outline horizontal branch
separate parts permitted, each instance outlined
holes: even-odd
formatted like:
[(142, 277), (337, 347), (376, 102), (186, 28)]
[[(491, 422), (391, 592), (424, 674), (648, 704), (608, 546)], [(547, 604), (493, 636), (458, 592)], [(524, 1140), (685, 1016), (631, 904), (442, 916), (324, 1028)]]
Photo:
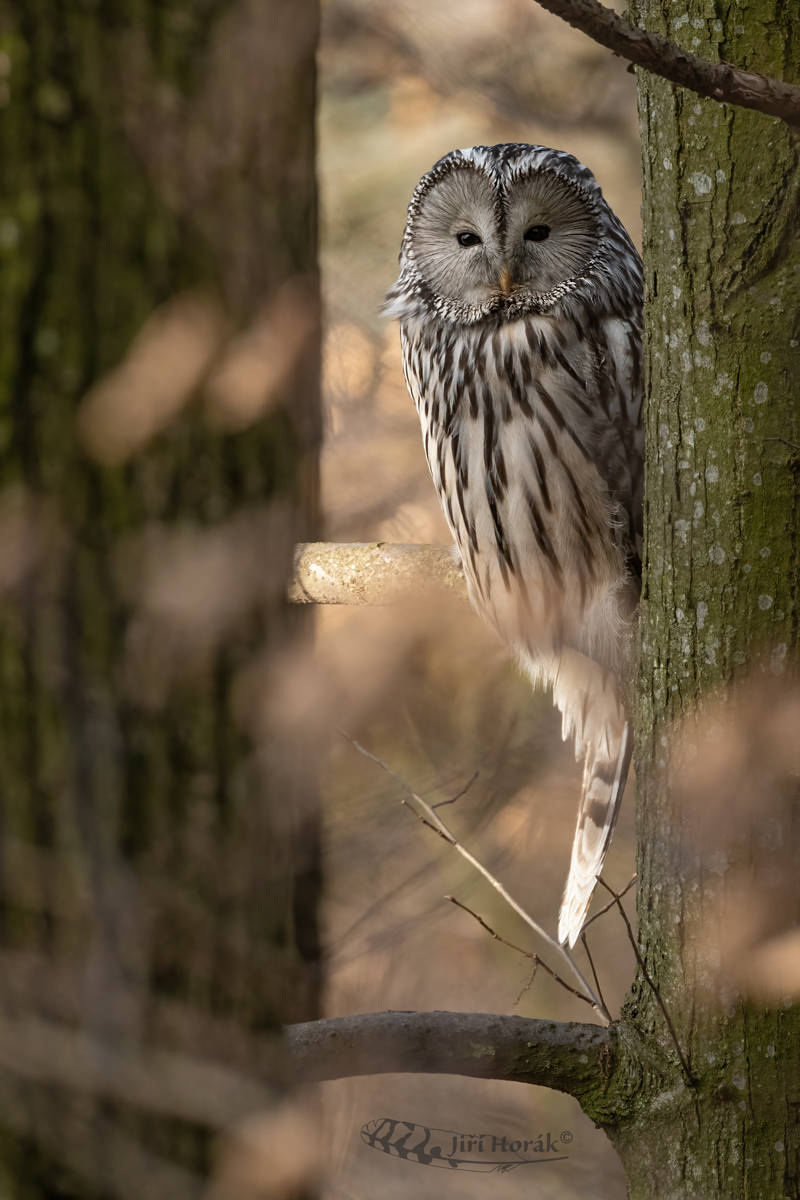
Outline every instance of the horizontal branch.
[(321, 543), (300, 544), (296, 547), (294, 578), (289, 588), (288, 599), (294, 603), (365, 605), (387, 605), (406, 599), (446, 592), (459, 599), (466, 600), (466, 584), (457, 548), (448, 546), (395, 544), (391, 543)]
[(596, 0), (537, 0), (541, 6), (620, 56), (656, 75), (705, 97), (759, 111), (781, 119), (800, 132), (800, 88), (759, 74), (747, 72), (729, 63), (713, 63), (699, 57), (658, 35), (632, 25)]
[[(373, 761), (394, 778), (407, 793), (413, 803), (403, 800), (421, 822), (446, 841), (488, 881), (526, 924), (554, 950), (564, 958), (583, 989), (582, 999), (587, 1000), (606, 1024), (611, 1020), (609, 1015), (594, 993), (572, 958), (567, 947), (554, 939), (508, 892), (499, 880), (477, 859), (471, 854), (437, 813), (416, 793), (383, 761), (368, 751), (344, 731), (340, 731), (358, 751)], [(545, 968), (551, 974), (550, 968)]]
[(326, 1019), (287, 1027), (284, 1032), (292, 1070), (303, 1083), (382, 1073), (448, 1074), (542, 1085), (580, 1097), (609, 1075), (613, 1048), (613, 1032), (595, 1024), (563, 1023), (512, 1016), (473, 1013), (394, 1011)]

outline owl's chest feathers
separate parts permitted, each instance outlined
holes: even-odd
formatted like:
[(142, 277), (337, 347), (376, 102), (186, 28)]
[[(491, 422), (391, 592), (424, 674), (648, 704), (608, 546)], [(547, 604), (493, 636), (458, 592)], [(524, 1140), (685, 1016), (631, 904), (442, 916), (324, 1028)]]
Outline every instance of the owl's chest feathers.
[(553, 641), (566, 636), (574, 645), (584, 634), (593, 641), (591, 610), (617, 609), (612, 595), (624, 585), (626, 570), (615, 532), (618, 502), (597, 466), (598, 456), (619, 456), (619, 398), (613, 362), (602, 330), (581, 328), (581, 322), (529, 317), (506, 325), (465, 328), (410, 323), (402, 329), (404, 367), (409, 389), (419, 412), (427, 458), (446, 518), (461, 549), (475, 604), (510, 643), (526, 642), (548, 630)]
[(547, 420), (557, 429), (573, 437), (581, 426), (590, 434), (593, 426), (615, 420), (615, 401), (602, 377), (609, 358), (601, 330), (592, 329), (590, 334), (578, 320), (557, 322), (534, 316), (498, 326), (458, 327), (417, 323), (402, 328), (406, 379), (424, 425), (448, 438), (459, 424), (485, 419), (490, 409), (492, 419), (502, 424), (517, 420)]

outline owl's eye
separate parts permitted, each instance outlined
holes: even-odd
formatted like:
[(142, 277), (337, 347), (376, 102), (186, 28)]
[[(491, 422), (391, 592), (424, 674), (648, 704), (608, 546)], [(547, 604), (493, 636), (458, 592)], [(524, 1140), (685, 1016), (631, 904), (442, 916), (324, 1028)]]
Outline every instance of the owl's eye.
[(482, 240), (478, 235), (470, 231), (463, 231), (456, 234), (456, 239), (462, 247), (469, 247), (481, 244)]
[(524, 240), (532, 242), (540, 242), (546, 240), (550, 234), (550, 227), (543, 225), (533, 225), (527, 229), (524, 235)]

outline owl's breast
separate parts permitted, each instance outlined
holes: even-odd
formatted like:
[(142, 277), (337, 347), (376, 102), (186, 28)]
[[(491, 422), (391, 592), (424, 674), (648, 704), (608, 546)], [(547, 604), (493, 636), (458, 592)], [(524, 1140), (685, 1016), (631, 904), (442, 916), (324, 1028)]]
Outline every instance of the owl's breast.
[(624, 381), (609, 378), (607, 336), (593, 337), (577, 322), (555, 323), (544, 317), (527, 317), (506, 325), (465, 327), (419, 322), (402, 327), (403, 359), (407, 383), (420, 415), (426, 455), (445, 515), (462, 555), (474, 606), (512, 649), (539, 656), (566, 642), (603, 661), (614, 661), (621, 629), (631, 605), (631, 575), (620, 530), (626, 519), (624, 504), (635, 488), (636, 458), (620, 434)]

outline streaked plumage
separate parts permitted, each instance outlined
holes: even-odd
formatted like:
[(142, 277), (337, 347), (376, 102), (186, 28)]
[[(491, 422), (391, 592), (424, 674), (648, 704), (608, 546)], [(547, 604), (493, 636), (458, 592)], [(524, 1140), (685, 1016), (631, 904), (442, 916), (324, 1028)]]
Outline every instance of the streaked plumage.
[(405, 377), (420, 416), (426, 455), (446, 518), (461, 552), (473, 603), (534, 682), (550, 683), (563, 719), (563, 737), (574, 736), (577, 756), (585, 756), (583, 791), (569, 877), (559, 920), (559, 938), (575, 943), (611, 838), (628, 767), (631, 747), (618, 687), (627, 628), (638, 598), (641, 572), (642, 401), (641, 368), (642, 273), (640, 259), (589, 170), (568, 154), (538, 146), (510, 144), (451, 152), (423, 177), (412, 196), (400, 257), (401, 276), (386, 298), (385, 313), (400, 319)]

